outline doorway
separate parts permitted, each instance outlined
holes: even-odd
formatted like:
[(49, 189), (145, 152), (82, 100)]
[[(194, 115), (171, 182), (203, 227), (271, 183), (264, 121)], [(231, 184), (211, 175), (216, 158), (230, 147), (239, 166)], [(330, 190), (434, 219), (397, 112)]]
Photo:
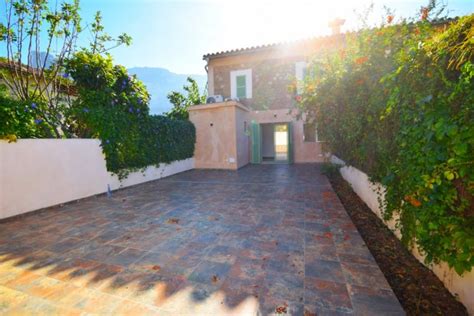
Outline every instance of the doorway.
[[(260, 139), (261, 147), (261, 157), (260, 161), (264, 163), (290, 163), (290, 127), (289, 123), (270, 123), (268, 124), (260, 124), (261, 135)], [(258, 141), (257, 139), (254, 141)]]

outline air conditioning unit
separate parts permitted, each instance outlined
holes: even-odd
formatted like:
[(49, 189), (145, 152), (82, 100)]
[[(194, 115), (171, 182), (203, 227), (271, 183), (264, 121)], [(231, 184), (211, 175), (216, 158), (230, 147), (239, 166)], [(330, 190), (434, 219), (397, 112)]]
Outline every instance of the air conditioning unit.
[(211, 95), (213, 96), (208, 96), (206, 100), (206, 103), (209, 104), (221, 102), (225, 101), (224, 100), (224, 99), (222, 95)]

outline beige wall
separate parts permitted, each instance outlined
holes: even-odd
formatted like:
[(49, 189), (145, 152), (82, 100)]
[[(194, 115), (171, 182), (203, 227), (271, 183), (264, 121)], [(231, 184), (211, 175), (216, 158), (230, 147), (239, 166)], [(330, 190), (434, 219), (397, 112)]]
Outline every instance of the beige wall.
[(106, 192), (109, 184), (112, 190), (156, 179), (193, 168), (193, 159), (189, 159), (162, 165), (158, 168), (150, 167), (142, 172), (131, 173), (128, 178), (121, 182), (113, 175), (106, 170), (105, 158), (101, 149), (99, 140), (89, 139), (22, 139), (14, 143), (0, 142), (0, 219), (67, 202)]
[(244, 137), (245, 135), (243, 129), (247, 111), (249, 110), (236, 102), (231, 101), (213, 104), (193, 106), (189, 110), (189, 118), (196, 128), (196, 144), (194, 156), (196, 168), (227, 169), (236, 169), (248, 163), (248, 137)]
[[(439, 278), (450, 292), (458, 296), (460, 300), (466, 307), (470, 315), (474, 315), (474, 270), (467, 272), (460, 276), (444, 262), (439, 264), (433, 264), (428, 266)], [(344, 166), (340, 170), (342, 176), (351, 186), (357, 194), (377, 216), (383, 220), (382, 211), (380, 207), (379, 198), (384, 199), (383, 194), (380, 198), (376, 192), (384, 192), (384, 187), (380, 184), (371, 182), (366, 174), (354, 167)], [(393, 219), (385, 223), (394, 233), (399, 238), (401, 238), (400, 230), (396, 226), (397, 220)], [(417, 259), (423, 264), (425, 257), (419, 253), (416, 248), (411, 251)], [(331, 162), (338, 164), (345, 164), (343, 161), (332, 155)]]
[(305, 142), (304, 139), (304, 128), (303, 130), (304, 123), (301, 119), (293, 123), (294, 157), (294, 161), (297, 163), (301, 163), (322, 162), (324, 161), (323, 157), (322, 144), (321, 142)]
[[(296, 120), (295, 114), (286, 109), (262, 111), (251, 111), (243, 105), (233, 101), (219, 103), (194, 106), (189, 109), (189, 118), (196, 127), (195, 168), (230, 169), (235, 170), (246, 165), (250, 162), (250, 123), (254, 121), (261, 124), (270, 123), (283, 123), (292, 122), (293, 129), (294, 163), (318, 162), (323, 161), (321, 154), (321, 143), (307, 143), (303, 141), (303, 120)], [(248, 130), (244, 131), (246, 125)]]

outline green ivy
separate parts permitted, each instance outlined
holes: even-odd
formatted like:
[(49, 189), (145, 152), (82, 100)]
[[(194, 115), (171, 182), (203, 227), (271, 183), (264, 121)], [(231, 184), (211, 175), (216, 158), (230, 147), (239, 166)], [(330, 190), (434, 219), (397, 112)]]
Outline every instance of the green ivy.
[(96, 137), (102, 139), (102, 147), (106, 156), (107, 170), (118, 174), (121, 179), (126, 176), (130, 170), (137, 170), (152, 165), (157, 165), (193, 157), (195, 138), (195, 132), (194, 125), (188, 121), (176, 120), (160, 116), (149, 116), (149, 95), (143, 83), (133, 76), (129, 76), (125, 67), (113, 65), (112, 58), (108, 55), (102, 55), (84, 51), (77, 53), (67, 62), (66, 69), (73, 79), (79, 95), (71, 110), (70, 116), (76, 124), (76, 134), (85, 137)]
[(393, 16), (387, 16), (387, 22), (379, 27), (346, 35), (346, 47), (324, 59), (313, 63), (313, 75), (307, 78), (299, 107), (318, 123), (319, 133), (327, 142), (328, 149), (350, 164), (367, 172), (372, 180), (382, 182), (386, 188), (384, 215), (387, 220), (397, 214), (403, 242), (410, 247), (416, 245), (426, 257), (426, 263), (445, 261), (460, 274), (471, 270), (474, 263), (474, 42), (474, 15), (464, 17), (455, 22), (440, 27), (429, 22), (428, 13), (423, 13), (420, 21), (392, 25)]
[(17, 138), (43, 138), (50, 137), (54, 135), (52, 128), (43, 118), (40, 108), (46, 105), (39, 102), (25, 101), (15, 99), (7, 95), (5, 90), (0, 92), (0, 139), (5, 139), (11, 141), (16, 141)]

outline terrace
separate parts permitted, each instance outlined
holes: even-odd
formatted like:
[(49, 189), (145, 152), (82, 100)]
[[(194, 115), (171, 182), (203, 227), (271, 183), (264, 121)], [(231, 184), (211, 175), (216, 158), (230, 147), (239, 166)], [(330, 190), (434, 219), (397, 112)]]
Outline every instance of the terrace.
[(250, 165), (236, 171), (193, 170), (114, 192), (111, 197), (101, 195), (0, 222), (0, 314), (59, 314), (94, 313), (175, 315), (180, 314), (266, 314), (318, 315), (335, 314), (405, 314), (398, 301), (325, 176), (321, 175), (318, 164), (295, 165)]

